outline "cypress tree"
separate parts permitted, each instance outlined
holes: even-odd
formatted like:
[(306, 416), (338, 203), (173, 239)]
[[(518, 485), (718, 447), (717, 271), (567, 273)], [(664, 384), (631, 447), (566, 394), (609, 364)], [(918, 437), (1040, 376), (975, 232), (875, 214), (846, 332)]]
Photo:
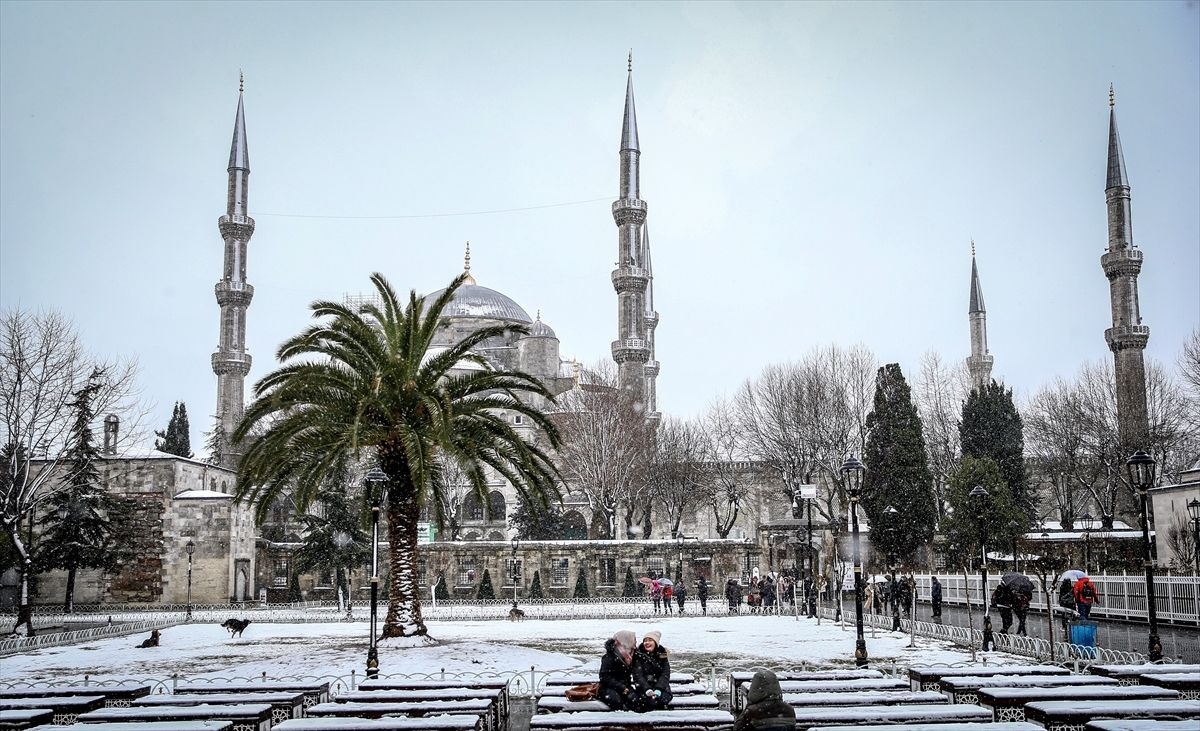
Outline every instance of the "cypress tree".
[(439, 573), (437, 582), (434, 593), (437, 600), (447, 600), (451, 598), (446, 583), (446, 579), (444, 573)]
[(227, 439), (222, 422), (218, 415), (214, 419), (214, 423), (212, 431), (208, 432), (206, 436), (205, 448), (208, 453), (207, 463), (214, 465), (220, 465), (222, 461), (222, 457), (227, 448)]
[(932, 476), (928, 468), (921, 422), (911, 396), (911, 391), (898, 364), (888, 364), (878, 369), (872, 410), (866, 421), (868, 436), (863, 460), (867, 469), (862, 488), (861, 504), (870, 522), (875, 525), (885, 524), (884, 511), (889, 505), (899, 513), (894, 517), (892, 530), (872, 531), (871, 540), (877, 547), (902, 559), (931, 541), (937, 516)]
[(485, 568), (479, 589), (477, 593), (477, 599), (486, 600), (492, 600), (496, 598), (489, 570)]
[(960, 433), (963, 456), (990, 459), (996, 464), (1016, 503), (1027, 517), (1034, 513), (1033, 497), (1029, 492), (1024, 453), (1023, 421), (1013, 402), (1012, 391), (993, 380), (981, 389), (972, 389), (963, 407), (960, 425)]
[(627, 567), (622, 594), (623, 597), (641, 597), (643, 593), (643, 585), (635, 579), (631, 567)]
[(288, 590), (288, 602), (301, 602), (303, 599), (303, 595), (300, 586), (298, 573), (293, 571), (290, 578)]
[(585, 568), (581, 565), (578, 571), (577, 580), (574, 590), (573, 598), (590, 598), (590, 595), (587, 582), (587, 576)]
[(185, 404), (181, 401), (176, 401), (172, 416), (165, 431), (156, 431), (156, 436), (160, 438), (155, 442), (155, 450), (187, 458), (193, 457), (190, 447), (190, 429)]
[(529, 592), (529, 599), (544, 599), (544, 594), (540, 578), (540, 570), (535, 570)]

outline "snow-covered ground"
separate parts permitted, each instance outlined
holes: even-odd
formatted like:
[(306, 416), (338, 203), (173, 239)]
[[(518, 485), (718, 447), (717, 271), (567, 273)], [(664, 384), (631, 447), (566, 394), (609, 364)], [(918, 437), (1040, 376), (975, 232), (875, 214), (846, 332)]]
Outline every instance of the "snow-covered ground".
[[(673, 669), (699, 670), (714, 667), (721, 671), (758, 666), (790, 666), (802, 663), (836, 666), (852, 664), (855, 628), (824, 621), (819, 628), (813, 620), (779, 616), (743, 616), (735, 617), (672, 617), (657, 621), (618, 620), (506, 621), (435, 621), (428, 628), (437, 642), (418, 647), (384, 640), (379, 647), (381, 673), (411, 675), (445, 673), (498, 674), (559, 671), (595, 671), (604, 641), (618, 629), (630, 629), (639, 634), (656, 629), (662, 632), (662, 642), (671, 652)], [(254, 677), (264, 673), (271, 677), (320, 676), (349, 677), (352, 670), (363, 671), (367, 646), (367, 623), (252, 623), (238, 639), (215, 623), (180, 625), (163, 630), (159, 647), (138, 649), (143, 634), (46, 649), (0, 659), (0, 682), (81, 680), (84, 674), (97, 678), (165, 678), (177, 673), (182, 677)], [(945, 643), (917, 637), (915, 648), (908, 648), (909, 636), (866, 629), (868, 651), (873, 663), (901, 665), (966, 662), (970, 655)], [(1026, 659), (989, 652), (988, 663), (1027, 663)]]

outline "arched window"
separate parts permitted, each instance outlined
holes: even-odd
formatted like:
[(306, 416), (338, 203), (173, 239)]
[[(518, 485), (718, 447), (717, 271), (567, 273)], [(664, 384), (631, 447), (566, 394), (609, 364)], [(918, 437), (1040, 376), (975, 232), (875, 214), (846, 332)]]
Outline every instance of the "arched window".
[(465, 535), (464, 540), (469, 541), (478, 541), (480, 538), (480, 533), (472, 531)]
[(463, 516), (464, 520), (484, 520), (484, 515), (483, 506), (478, 497), (473, 494), (469, 494), (463, 498)]
[(492, 491), (488, 497), (488, 520), (498, 522), (504, 522), (506, 519), (506, 502), (503, 494), (499, 491)]
[(562, 538), (566, 540), (581, 540), (587, 538), (587, 522), (581, 513), (575, 510), (571, 510), (563, 515), (563, 534)]
[(487, 540), (492, 541), (505, 541), (506, 539), (505, 535), (498, 531), (492, 531), (488, 536)]

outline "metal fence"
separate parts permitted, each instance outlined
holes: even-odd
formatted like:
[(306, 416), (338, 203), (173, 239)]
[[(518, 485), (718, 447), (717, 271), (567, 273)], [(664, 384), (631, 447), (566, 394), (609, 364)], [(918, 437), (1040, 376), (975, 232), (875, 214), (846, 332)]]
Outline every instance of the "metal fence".
[(74, 644), (95, 640), (140, 633), (169, 627), (178, 624), (178, 619), (151, 618), (138, 621), (124, 622), (78, 630), (58, 632), (49, 632), (32, 636), (17, 636), (0, 639), (0, 657), (44, 648)]

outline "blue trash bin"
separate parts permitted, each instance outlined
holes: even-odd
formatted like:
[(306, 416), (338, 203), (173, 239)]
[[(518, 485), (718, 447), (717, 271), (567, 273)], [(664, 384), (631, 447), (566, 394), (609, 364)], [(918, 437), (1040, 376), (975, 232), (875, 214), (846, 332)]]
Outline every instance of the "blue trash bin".
[(1095, 657), (1095, 652), (1098, 623), (1092, 621), (1084, 620), (1077, 620), (1071, 622), (1070, 628), (1071, 644), (1085, 648), (1090, 648), (1090, 651), (1080, 651), (1084, 656), (1091, 657)]

